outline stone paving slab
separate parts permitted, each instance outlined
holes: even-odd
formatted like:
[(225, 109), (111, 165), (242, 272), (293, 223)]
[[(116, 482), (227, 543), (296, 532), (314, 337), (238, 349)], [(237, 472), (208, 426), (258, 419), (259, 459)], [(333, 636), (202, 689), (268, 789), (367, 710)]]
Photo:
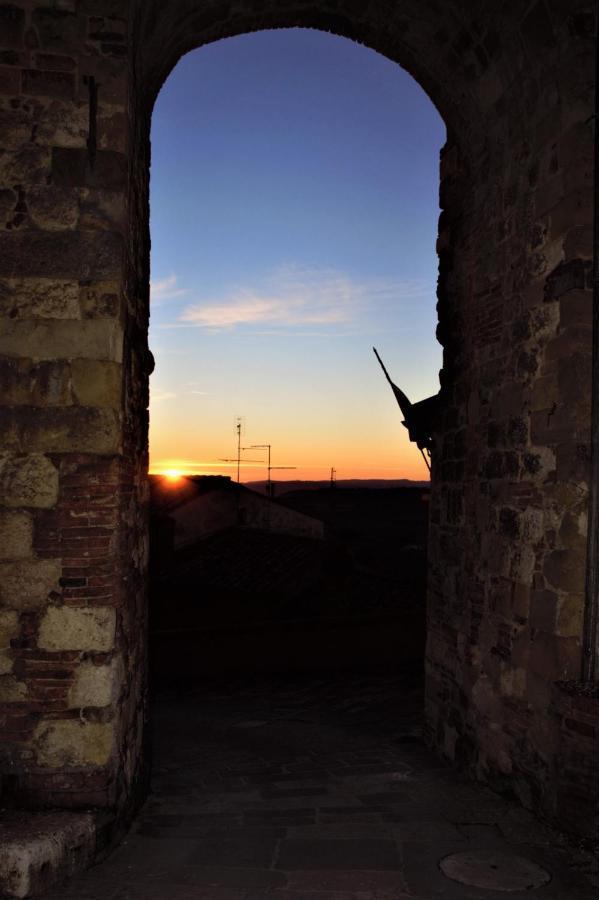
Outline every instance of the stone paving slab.
[[(485, 900), (509, 895), (514, 900), (597, 900), (599, 867), (520, 807), (486, 789), (461, 779), (416, 740), (420, 698), (396, 678), (360, 679), (311, 679), (279, 684), (267, 682), (160, 697), (155, 705), (155, 765), (152, 793), (125, 842), (107, 860), (50, 895), (47, 900), (435, 900)], [(536, 862), (552, 875), (549, 883), (535, 890), (505, 894), (461, 884), (443, 874), (439, 863), (448, 854), (469, 852), (514, 854)], [(352, 691), (360, 693), (360, 703), (352, 702)]]
[(405, 883), (401, 871), (371, 870), (307, 870), (299, 870), (288, 872), (288, 884), (289, 888), (301, 891), (344, 891), (370, 893), (391, 892), (394, 896), (405, 891)]
[(318, 838), (294, 838), (281, 841), (276, 866), (286, 871), (299, 869), (304, 870), (378, 870), (391, 871), (400, 869), (400, 862), (397, 844), (392, 840), (365, 838)]

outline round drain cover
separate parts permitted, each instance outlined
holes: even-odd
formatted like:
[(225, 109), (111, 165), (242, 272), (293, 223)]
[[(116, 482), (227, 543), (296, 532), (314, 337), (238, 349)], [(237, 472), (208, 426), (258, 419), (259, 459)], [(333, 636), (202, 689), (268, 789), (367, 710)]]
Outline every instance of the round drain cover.
[(440, 869), (446, 877), (463, 884), (483, 889), (510, 892), (535, 889), (548, 883), (551, 879), (550, 874), (539, 865), (523, 857), (492, 850), (473, 850), (449, 855), (440, 861)]

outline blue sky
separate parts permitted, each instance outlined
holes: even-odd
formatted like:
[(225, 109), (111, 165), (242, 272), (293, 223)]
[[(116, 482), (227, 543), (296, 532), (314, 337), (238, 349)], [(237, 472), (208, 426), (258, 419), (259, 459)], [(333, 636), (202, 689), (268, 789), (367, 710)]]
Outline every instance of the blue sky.
[[(325, 477), (329, 466), (336, 466), (340, 477), (423, 477), (415, 448), (407, 445), (391, 392), (385, 384), (370, 348), (375, 343), (397, 383), (415, 400), (437, 391), (441, 353), (435, 338), (436, 231), (438, 214), (438, 157), (446, 136), (443, 122), (422, 89), (398, 65), (362, 46), (321, 32), (295, 29), (254, 33), (217, 42), (186, 55), (171, 73), (156, 102), (152, 127), (151, 209), (152, 265), (151, 344), (157, 363), (151, 386), (151, 461), (155, 469), (177, 461), (191, 471), (208, 471), (220, 456), (232, 456), (234, 417), (245, 416), (246, 443), (272, 442), (276, 462), (296, 465), (304, 477)], [(244, 479), (262, 477), (262, 471), (246, 466)]]

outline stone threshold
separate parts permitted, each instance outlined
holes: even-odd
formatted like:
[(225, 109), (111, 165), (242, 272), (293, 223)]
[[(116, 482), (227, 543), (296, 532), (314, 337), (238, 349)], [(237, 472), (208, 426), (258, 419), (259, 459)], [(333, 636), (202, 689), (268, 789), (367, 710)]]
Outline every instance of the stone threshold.
[(90, 866), (95, 861), (97, 823), (95, 814), (88, 812), (51, 811), (33, 812), (10, 810), (0, 810), (0, 897), (9, 900), (38, 896), (66, 879)]

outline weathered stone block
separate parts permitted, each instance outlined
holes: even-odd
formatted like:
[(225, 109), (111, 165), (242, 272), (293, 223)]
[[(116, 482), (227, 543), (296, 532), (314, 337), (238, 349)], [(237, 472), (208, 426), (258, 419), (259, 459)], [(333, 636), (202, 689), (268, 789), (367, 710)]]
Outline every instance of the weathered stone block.
[(592, 259), (592, 243), (593, 237), (592, 226), (588, 225), (582, 226), (578, 225), (569, 228), (564, 243), (564, 252), (567, 260), (579, 257), (587, 259)]
[(10, 652), (11, 641), (17, 638), (20, 630), (19, 615), (16, 610), (4, 610), (0, 609), (0, 675), (6, 674), (12, 671), (13, 663), (13, 659)]
[(120, 362), (122, 357), (123, 336), (121, 324), (114, 320), (102, 319), (94, 320), (88, 319), (75, 321), (69, 320), (51, 320), (45, 319), (37, 322), (14, 320), (6, 323), (0, 333), (0, 353), (8, 356), (27, 357), (35, 359), (56, 359), (81, 358), (99, 360), (109, 360)]
[(559, 663), (557, 657), (557, 651), (556, 640), (552, 634), (544, 632), (537, 632), (530, 644), (530, 651), (529, 674), (533, 674), (541, 677), (546, 685), (560, 677)]
[(567, 262), (563, 262), (548, 276), (545, 286), (545, 301), (551, 301), (556, 299), (568, 292), (574, 290), (584, 290), (587, 280), (587, 275), (590, 265), (589, 260), (579, 259), (572, 259)]
[(0, 379), (4, 392), (3, 398), (6, 405), (15, 406), (21, 405), (42, 406), (67, 405), (71, 403), (70, 371), (68, 363), (60, 361), (36, 363), (26, 359), (5, 358), (0, 361)]
[(51, 232), (32, 229), (4, 234), (0, 243), (0, 274), (9, 274), (16, 277), (42, 277), (54, 279), (99, 280), (118, 278), (121, 272), (123, 257), (123, 240), (121, 235), (110, 230), (86, 232), (73, 231)]
[(29, 559), (0, 563), (0, 604), (11, 609), (26, 610), (40, 608), (45, 604), (50, 593), (59, 590), (59, 581), (61, 570), (60, 561), (51, 559)]
[(75, 147), (81, 148), (86, 146), (89, 121), (89, 107), (87, 102), (76, 103), (53, 99), (43, 99), (43, 109), (38, 113), (37, 128), (38, 141), (46, 146)]
[(98, 129), (98, 144), (101, 149), (109, 149), (121, 152), (125, 152), (127, 144), (126, 139), (126, 122), (124, 113), (119, 111), (115, 112), (109, 109), (99, 116), (97, 125)]
[(0, 121), (1, 147), (6, 150), (17, 150), (29, 141), (32, 129), (32, 118), (30, 112), (20, 106), (14, 106), (9, 99), (0, 95)]
[(529, 507), (521, 514), (520, 520), (521, 528), (521, 535), (524, 541), (530, 544), (535, 544), (542, 539), (544, 532), (544, 523), (542, 510)]
[(556, 470), (556, 454), (551, 448), (538, 446), (531, 446), (523, 455), (523, 467), (527, 479), (539, 482), (545, 482), (548, 476)]
[(578, 638), (582, 633), (582, 627), (584, 604), (584, 595), (571, 593), (573, 594), (568, 594), (561, 598), (558, 604), (557, 615), (557, 624), (556, 633), (563, 637), (571, 637)]
[(53, 186), (38, 186), (27, 192), (27, 207), (32, 221), (41, 228), (52, 230), (72, 229), (77, 223), (79, 212), (79, 199), (76, 191), (63, 189)]
[(24, 512), (16, 511), (0, 510), (0, 557), (7, 558), (29, 557), (32, 553), (32, 544), (33, 526), (31, 516)]
[(53, 885), (62, 883), (64, 879), (87, 867), (92, 862), (95, 850), (96, 830), (94, 815), (90, 813), (54, 812), (5, 813), (3, 817), (3, 840), (0, 849), (0, 888), (6, 897), (23, 898), (45, 894)]
[(65, 71), (67, 72), (76, 70), (77, 65), (75, 60), (72, 56), (68, 56), (63, 54), (45, 53), (36, 53), (35, 58), (38, 69), (46, 70)]
[(116, 612), (113, 608), (99, 607), (90, 608), (60, 607), (50, 606), (41, 621), (38, 642), (39, 647), (49, 650), (91, 650), (105, 653), (113, 649), (115, 639)]
[(36, 28), (40, 38), (41, 44), (44, 49), (51, 49), (58, 52), (67, 51), (73, 47), (79, 34), (79, 23), (77, 17), (72, 10), (58, 8), (54, 5), (50, 7), (34, 9), (32, 16), (32, 21)]
[(587, 498), (586, 493), (581, 495), (578, 504), (563, 515), (559, 531), (560, 538), (563, 543), (564, 547), (579, 554), (581, 557), (586, 556), (586, 544), (587, 524), (588, 520), (587, 513)]
[(75, 281), (59, 281), (42, 278), (40, 279), (0, 279), (0, 315), (11, 318), (29, 319), (34, 318), (65, 319), (79, 319), (79, 284)]
[(530, 624), (533, 629), (551, 633), (555, 628), (558, 599), (556, 592), (545, 590), (533, 591), (532, 598), (530, 616)]
[(573, 327), (583, 326), (592, 327), (592, 291), (580, 291), (574, 290), (563, 295), (560, 299), (560, 323), (561, 327), (575, 326)]
[(58, 471), (51, 461), (47, 457), (40, 454), (27, 454), (15, 456), (5, 455), (0, 457), (0, 494), (4, 506), (17, 507), (50, 508), (56, 504), (58, 496)]
[(81, 664), (76, 671), (74, 681), (70, 689), (68, 698), (69, 706), (73, 708), (84, 708), (93, 707), (102, 708), (108, 706), (116, 699), (120, 686), (120, 680), (123, 674), (119, 659), (116, 658), (106, 665), (96, 665), (90, 660)]
[[(16, 150), (6, 152), (0, 156), (0, 184), (14, 189), (15, 185), (25, 184), (32, 185), (46, 182), (49, 174), (51, 161), (49, 151), (45, 148), (26, 144)], [(8, 235), (3, 235), (4, 240)]]
[[(583, 228), (588, 225), (589, 219), (592, 215), (592, 191), (585, 189), (571, 192), (561, 200), (551, 211), (550, 217), (551, 223), (551, 236), (557, 240), (562, 239), (567, 232), (573, 228)], [(574, 260), (574, 256), (570, 255), (569, 262)]]
[(527, 674), (525, 668), (515, 668), (510, 666), (502, 670), (500, 678), (500, 688), (502, 696), (506, 696), (523, 697), (526, 692)]
[(532, 578), (535, 567), (535, 556), (534, 549), (523, 542), (519, 542), (512, 550), (510, 564), (510, 575), (517, 583), (521, 583), (526, 585), (531, 583)]
[(112, 43), (118, 41), (125, 42), (127, 35), (127, 24), (124, 18), (92, 16), (89, 21), (89, 38), (93, 40)]
[(0, 703), (6, 703), (23, 701), (27, 698), (28, 692), (26, 683), (17, 679), (15, 676), (8, 674), (0, 675)]
[(52, 178), (54, 184), (64, 187), (81, 187), (96, 188), (108, 191), (123, 191), (125, 184), (127, 167), (125, 155), (111, 151), (99, 151), (96, 155), (93, 166), (90, 163), (89, 154), (86, 149), (54, 148), (52, 155)]
[(81, 228), (119, 230), (125, 225), (126, 210), (125, 205), (125, 197), (123, 192), (99, 190), (91, 190), (86, 188), (81, 190), (80, 219)]
[(43, 722), (38, 725), (34, 734), (33, 743), (38, 766), (53, 768), (85, 766), (104, 766), (109, 762), (115, 745), (114, 727), (112, 723), (99, 723), (75, 720)]
[(25, 69), (22, 73), (22, 93), (36, 96), (43, 95), (67, 99), (74, 97), (76, 84), (74, 75), (69, 72), (51, 70), (45, 71), (38, 69)]
[(37, 452), (59, 453), (88, 452), (109, 455), (121, 452), (121, 430), (119, 414), (116, 410), (75, 406), (41, 408), (20, 406), (0, 408), (0, 433), (8, 450), (23, 452), (27, 449)]
[(571, 440), (562, 442), (556, 449), (556, 468), (557, 478), (559, 482), (576, 481), (587, 481), (589, 475), (590, 463), (590, 445), (588, 441), (576, 442), (574, 445)]
[(547, 556), (543, 571), (548, 582), (554, 587), (566, 592), (573, 592), (579, 594), (584, 591), (586, 555), (583, 541), (580, 547), (564, 550), (555, 550)]
[(590, 433), (591, 383), (591, 355), (589, 346), (589, 352), (583, 352), (573, 353), (567, 358), (560, 360), (558, 364), (558, 377), (561, 401), (570, 414), (571, 421), (577, 424), (581, 433)]
[(5, 650), (10, 647), (10, 641), (18, 634), (19, 628), (19, 613), (15, 610), (0, 610), (0, 649)]
[(70, 372), (68, 363), (59, 360), (38, 363), (30, 368), (30, 391), (29, 404), (36, 407), (67, 405), (71, 403), (71, 385)]
[(60, 560), (50, 559), (29, 559), (0, 563), (0, 603), (4, 606), (14, 609), (35, 609), (43, 606), (51, 592), (59, 590), (60, 566)]
[(12, 48), (17, 48), (23, 46), (23, 37), (25, 25), (25, 11), (12, 3), (3, 3), (0, 7), (0, 46)]
[(87, 359), (89, 360), (78, 359), (73, 361), (71, 368), (72, 372), (72, 387), (75, 401), (86, 406), (94, 406), (119, 408), (122, 391), (122, 367), (118, 363)]
[(531, 416), (531, 438), (535, 444), (541, 444), (553, 445), (570, 442), (575, 434), (572, 421), (569, 415), (571, 411), (566, 409), (561, 409), (562, 415), (557, 416), (557, 406), (546, 409), (534, 411)]
[(120, 285), (115, 282), (97, 282), (95, 283), (86, 283), (81, 286), (79, 298), (81, 313), (84, 318), (114, 318), (118, 316), (120, 307)]
[(19, 69), (6, 66), (0, 66), (0, 95), (3, 94), (13, 97), (20, 94), (21, 86), (21, 74)]
[(17, 193), (9, 189), (2, 189), (0, 192), (0, 225), (6, 227), (7, 223), (13, 218), (15, 207), (18, 201), (18, 197)]
[(535, 412), (546, 410), (550, 410), (559, 399), (558, 388), (558, 378), (557, 371), (553, 371), (548, 374), (540, 377), (536, 379), (532, 387), (531, 406), (531, 410)]

